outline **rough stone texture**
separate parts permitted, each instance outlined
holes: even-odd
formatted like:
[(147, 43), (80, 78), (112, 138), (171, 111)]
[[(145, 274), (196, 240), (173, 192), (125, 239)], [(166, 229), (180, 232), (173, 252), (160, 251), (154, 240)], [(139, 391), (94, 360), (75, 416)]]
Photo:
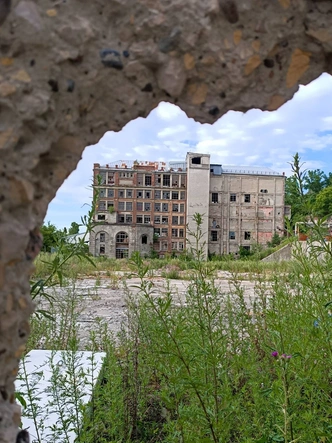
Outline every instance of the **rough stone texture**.
[(49, 202), (62, 182), (75, 167), (86, 144), (96, 143), (106, 130), (119, 130), (129, 121), (139, 116), (145, 117), (162, 99), (177, 104), (190, 116), (202, 122), (213, 122), (230, 109), (245, 111), (254, 107), (266, 110), (275, 110), (294, 95), (299, 83), (307, 84), (324, 71), (331, 72), (332, 31), (332, 5), (331, 1), (297, 0), (80, 0), (0, 0), (0, 299), (0, 442), (14, 442), (20, 418), (12, 396), (18, 363), (28, 332), (27, 320), (33, 309), (28, 293), (28, 276), (32, 268), (32, 260), (41, 245), (37, 227), (41, 224)]

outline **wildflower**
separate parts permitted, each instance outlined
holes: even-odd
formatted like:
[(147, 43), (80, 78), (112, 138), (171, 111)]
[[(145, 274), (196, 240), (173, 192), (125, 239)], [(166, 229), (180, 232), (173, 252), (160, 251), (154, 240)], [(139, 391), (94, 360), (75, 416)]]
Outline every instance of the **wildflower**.
[(284, 353), (285, 354), (283, 354), (280, 356), (285, 359), (289, 359), (293, 356), (289, 355), (288, 355)]
[(271, 354), (272, 357), (277, 358), (279, 354), (278, 353), (277, 351), (273, 351)]

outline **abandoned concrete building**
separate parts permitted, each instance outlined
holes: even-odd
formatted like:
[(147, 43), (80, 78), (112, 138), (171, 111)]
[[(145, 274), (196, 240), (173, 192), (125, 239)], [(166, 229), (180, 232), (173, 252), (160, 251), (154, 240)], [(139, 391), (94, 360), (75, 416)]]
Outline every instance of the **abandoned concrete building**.
[(204, 253), (227, 254), (237, 254), (240, 246), (249, 250), (255, 242), (264, 245), (271, 240), (274, 233), (283, 236), (284, 218), (290, 210), (284, 205), (285, 185), (285, 175), (266, 168), (243, 166), (230, 167), (210, 163), (210, 155), (206, 154), (188, 153), (185, 162), (136, 162), (130, 163), (122, 161), (102, 166), (94, 163), (95, 190), (98, 194), (98, 205), (96, 219), (99, 223), (90, 238), (90, 252), (94, 255), (105, 255), (111, 257), (122, 258), (130, 256), (134, 250), (147, 255), (154, 249), (162, 259), (166, 254), (179, 254), (186, 249), (187, 226), (191, 230), (195, 229), (193, 215), (197, 212), (203, 215), (203, 233)]

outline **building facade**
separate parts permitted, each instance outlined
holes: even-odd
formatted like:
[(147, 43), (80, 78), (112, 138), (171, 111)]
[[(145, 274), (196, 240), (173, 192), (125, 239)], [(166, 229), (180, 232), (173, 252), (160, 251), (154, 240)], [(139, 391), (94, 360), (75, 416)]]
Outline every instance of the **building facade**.
[(240, 246), (248, 250), (256, 243), (264, 245), (277, 233), (282, 237), (284, 230), (284, 217), (289, 215), (289, 208), (284, 206), (285, 192), (285, 176), (267, 168), (241, 167), (230, 167), (210, 163), (210, 156), (206, 154), (188, 153), (185, 162), (171, 162), (167, 164), (162, 162), (119, 162), (103, 166), (94, 163), (94, 192), (98, 193), (98, 206), (95, 220), (99, 222), (90, 238), (90, 252), (94, 255), (103, 255), (119, 258), (130, 256), (134, 250), (147, 255), (153, 250), (160, 258), (168, 254), (178, 254), (185, 250), (187, 230), (195, 230), (194, 213), (203, 214), (201, 245), (205, 253), (226, 254), (238, 254)]

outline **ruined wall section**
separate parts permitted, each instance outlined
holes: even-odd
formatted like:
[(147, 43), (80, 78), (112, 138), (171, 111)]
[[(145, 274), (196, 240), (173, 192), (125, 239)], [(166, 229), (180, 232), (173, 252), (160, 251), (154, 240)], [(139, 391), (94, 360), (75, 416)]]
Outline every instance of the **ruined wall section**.
[(331, 72), (332, 30), (332, 5), (330, 1), (299, 0), (165, 0), (96, 0), (92, 2), (80, 0), (0, 0), (0, 333), (0, 442), (14, 442), (19, 422), (19, 415), (13, 395), (19, 357), (23, 351), (29, 328), (26, 322), (33, 308), (29, 295), (28, 281), (33, 259), (40, 248), (39, 226), (42, 222), (48, 204), (63, 181), (75, 167), (85, 146), (97, 142), (106, 130), (119, 130), (132, 119), (146, 116), (162, 100), (176, 103), (190, 116), (202, 122), (213, 122), (230, 109), (245, 111), (252, 108), (274, 110), (291, 98), (298, 88), (298, 83), (308, 83), (324, 71)]

